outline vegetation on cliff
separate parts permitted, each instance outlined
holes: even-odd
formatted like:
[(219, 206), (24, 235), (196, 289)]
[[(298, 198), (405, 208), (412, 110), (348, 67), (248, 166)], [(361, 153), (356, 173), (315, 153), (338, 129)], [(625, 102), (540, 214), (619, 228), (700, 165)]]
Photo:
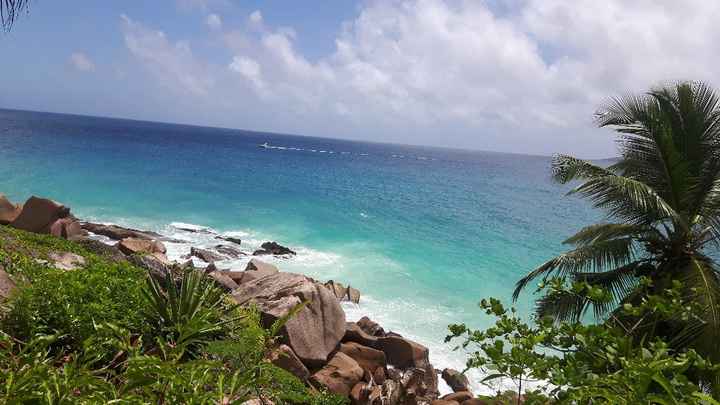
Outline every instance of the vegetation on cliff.
[[(2, 303), (2, 319), (0, 323), (0, 369), (4, 371), (0, 390), (0, 403), (237, 403), (252, 399), (282, 403), (343, 403), (343, 399), (307, 388), (300, 380), (266, 360), (275, 343), (274, 331), (262, 328), (257, 310), (235, 305), (200, 272), (189, 271), (160, 283), (147, 276), (147, 270), (92, 252), (82, 245), (49, 235), (41, 235), (0, 226), (0, 265), (19, 286)], [(56, 252), (72, 253), (82, 258), (85, 263), (75, 270), (63, 270), (54, 265), (53, 256)]]

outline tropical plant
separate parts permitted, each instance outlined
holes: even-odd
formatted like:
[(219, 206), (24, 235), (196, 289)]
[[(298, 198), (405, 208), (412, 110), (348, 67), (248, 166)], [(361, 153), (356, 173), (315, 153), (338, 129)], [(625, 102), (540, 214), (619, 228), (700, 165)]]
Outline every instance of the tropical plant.
[[(460, 347), (470, 352), (466, 368), (478, 368), (486, 374), (483, 383), (513, 381), (521, 395), (499, 395), (494, 403), (556, 404), (679, 404), (720, 405), (693, 377), (699, 373), (713, 380), (720, 371), (717, 365), (690, 349), (679, 351), (672, 349), (664, 339), (656, 337), (636, 342), (632, 332), (639, 324), (630, 318), (674, 317), (682, 320), (692, 317), (696, 307), (682, 302), (683, 285), (676, 280), (670, 288), (639, 298), (637, 304), (626, 304), (617, 310), (618, 322), (591, 324), (575, 321), (556, 322), (549, 316), (528, 325), (513, 309), (507, 310), (498, 299), (484, 299), (480, 305), (487, 314), (496, 318), (494, 324), (484, 330), (471, 330), (465, 325), (452, 325), (446, 341), (461, 338)], [(561, 279), (551, 279), (547, 288), (552, 292), (598, 303), (614, 299), (612, 293), (584, 282), (568, 284)], [(650, 279), (643, 277), (638, 282), (647, 287), (652, 287)]]
[[(618, 306), (635, 302), (647, 294), (664, 290), (676, 281), (680, 281), (682, 301), (698, 305), (698, 311), (687, 321), (659, 316), (644, 319), (634, 331), (637, 337), (664, 335), (673, 348), (693, 347), (716, 362), (720, 357), (720, 348), (716, 341), (720, 335), (720, 281), (716, 262), (707, 251), (720, 245), (720, 112), (717, 94), (707, 84), (682, 82), (654, 89), (643, 95), (634, 95), (613, 99), (596, 116), (598, 126), (614, 128), (618, 134), (619, 160), (607, 167), (565, 155), (556, 156), (552, 162), (553, 178), (562, 184), (577, 183), (570, 193), (589, 199), (595, 207), (607, 212), (607, 221), (585, 227), (564, 242), (574, 248), (548, 261), (529, 273), (517, 283), (513, 299), (533, 280), (557, 277), (573, 282), (582, 282), (605, 289), (613, 295), (611, 300), (595, 302), (582, 295), (561, 293), (546, 294), (537, 301), (537, 316), (550, 316), (557, 320), (580, 320), (591, 308), (596, 319), (614, 321)], [(638, 282), (640, 277), (652, 279), (651, 288)]]
[(224, 319), (223, 315), (231, 311), (223, 307), (225, 296), (201, 271), (191, 269), (183, 271), (180, 280), (175, 280), (168, 271), (163, 286), (153, 277), (147, 277), (147, 284), (143, 294), (149, 305), (148, 317), (157, 328), (159, 334), (158, 338), (169, 342), (174, 349), (174, 355), (181, 357), (187, 354), (193, 356), (197, 354), (199, 348), (216, 339), (225, 331), (225, 326), (233, 323), (234, 319)]

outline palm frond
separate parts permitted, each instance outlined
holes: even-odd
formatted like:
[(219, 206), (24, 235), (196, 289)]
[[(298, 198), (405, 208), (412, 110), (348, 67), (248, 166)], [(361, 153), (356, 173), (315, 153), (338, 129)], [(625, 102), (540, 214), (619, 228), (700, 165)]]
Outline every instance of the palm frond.
[(720, 274), (707, 259), (692, 258), (688, 264), (682, 268), (682, 272), (679, 278), (683, 286), (683, 301), (697, 305), (697, 309), (694, 313), (695, 318), (685, 322), (682, 330), (676, 333), (673, 343), (680, 347), (693, 347), (699, 352), (707, 356), (714, 361), (720, 360), (720, 348), (717, 343), (718, 336), (720, 336)]
[(636, 261), (609, 271), (599, 272), (575, 273), (571, 275), (571, 282), (583, 282), (596, 287), (600, 287), (611, 293), (611, 299), (605, 300), (593, 300), (584, 294), (577, 294), (570, 290), (553, 292), (544, 296), (536, 302), (536, 316), (541, 318), (549, 316), (558, 321), (578, 321), (586, 314), (588, 310), (592, 309), (595, 319), (602, 320), (632, 293), (638, 286), (636, 272), (643, 266), (648, 266), (645, 261)]
[(0, 26), (4, 31), (9, 31), (14, 23), (24, 10), (29, 6), (30, 0), (0, 0)]
[(666, 237), (655, 228), (645, 225), (617, 223), (601, 223), (588, 226), (583, 228), (575, 234), (564, 241), (563, 244), (568, 244), (582, 246), (590, 245), (598, 242), (623, 237), (633, 237), (637, 240), (662, 240)]
[(586, 180), (599, 177), (610, 176), (615, 174), (610, 170), (581, 159), (576, 158), (568, 155), (559, 154), (554, 156), (551, 164), (553, 180), (561, 184), (566, 184), (572, 181), (579, 180)]
[(611, 268), (619, 267), (633, 261), (635, 255), (633, 238), (628, 237), (608, 240), (585, 246), (581, 246), (575, 249), (560, 255), (546, 262), (519, 280), (513, 293), (513, 300), (517, 300), (521, 291), (532, 281), (541, 276), (545, 278), (551, 275), (564, 278), (574, 273), (585, 272), (596, 272)]
[(648, 224), (666, 219), (670, 219), (682, 225), (686, 222), (676, 210), (651, 187), (641, 181), (615, 174), (610, 168), (606, 169), (586, 161), (565, 155), (556, 155), (552, 161), (553, 178), (562, 184), (576, 180), (585, 181), (572, 190), (569, 194), (579, 194), (591, 201), (595, 207), (608, 211), (608, 215), (636, 224)]
[(650, 224), (661, 221), (670, 220), (680, 228), (687, 229), (687, 221), (667, 202), (650, 187), (643, 182), (622, 176), (613, 175), (592, 178), (574, 189), (570, 193), (577, 193), (589, 199), (595, 207), (607, 211), (608, 216), (621, 219), (633, 224)]
[(535, 313), (536, 317), (540, 318), (550, 317), (557, 321), (564, 321), (577, 322), (584, 316), (590, 304), (590, 300), (586, 297), (567, 291), (557, 291), (545, 295), (536, 301)]

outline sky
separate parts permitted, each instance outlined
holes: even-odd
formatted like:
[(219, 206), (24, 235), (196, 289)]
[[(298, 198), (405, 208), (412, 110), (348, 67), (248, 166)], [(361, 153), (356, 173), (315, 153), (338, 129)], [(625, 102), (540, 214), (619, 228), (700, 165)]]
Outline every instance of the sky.
[(594, 128), (593, 114), (613, 96), (646, 91), (653, 86), (679, 80), (701, 80), (720, 85), (720, 23), (720, 0), (358, 0), (308, 1), (195, 0), (119, 1), (76, 0), (69, 2), (33, 0), (29, 9), (8, 34), (0, 34), (0, 107), (116, 117), (360, 140), (538, 154), (573, 153), (583, 157), (601, 158), (616, 155), (612, 131)]

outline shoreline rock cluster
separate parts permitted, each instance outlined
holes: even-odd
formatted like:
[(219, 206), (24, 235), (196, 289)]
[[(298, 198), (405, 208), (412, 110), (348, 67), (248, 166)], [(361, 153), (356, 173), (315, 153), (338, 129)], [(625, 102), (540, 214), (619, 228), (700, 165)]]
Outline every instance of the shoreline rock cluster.
[[(252, 258), (243, 270), (217, 268), (214, 262), (249, 255), (240, 249), (242, 241), (236, 238), (218, 237), (233, 245), (222, 244), (210, 249), (192, 247), (188, 258), (195, 257), (207, 263), (206, 268), (197, 268), (190, 260), (184, 263), (171, 262), (166, 256), (167, 250), (163, 243), (174, 240), (154, 232), (81, 221), (72, 216), (68, 207), (48, 199), (32, 197), (23, 204), (13, 204), (0, 193), (0, 224), (35, 233), (48, 234), (76, 241), (91, 250), (118, 260), (126, 260), (147, 270), (152, 277), (163, 279), (189, 267), (207, 274), (238, 303), (255, 305), (260, 312), (263, 324), (268, 327), (294, 309), (299, 308), (281, 329), (281, 344), (270, 356), (269, 361), (293, 374), (308, 385), (348, 397), (354, 405), (411, 405), (422, 404), (445, 405), (481, 405), (471, 392), (466, 376), (454, 370), (444, 369), (441, 376), (455, 392), (441, 397), (438, 388), (438, 372), (430, 362), (428, 348), (391, 331), (386, 332), (382, 326), (365, 317), (356, 322), (347, 322), (341, 301), (360, 302), (360, 291), (332, 280), (322, 283), (304, 275), (285, 272), (271, 264)], [(284, 257), (295, 255), (294, 251), (275, 242), (265, 242), (252, 256), (270, 255)], [(55, 265), (59, 269), (71, 270), (82, 266), (78, 258), (59, 252)], [(92, 235), (102, 235), (115, 243), (109, 244), (93, 239)]]

